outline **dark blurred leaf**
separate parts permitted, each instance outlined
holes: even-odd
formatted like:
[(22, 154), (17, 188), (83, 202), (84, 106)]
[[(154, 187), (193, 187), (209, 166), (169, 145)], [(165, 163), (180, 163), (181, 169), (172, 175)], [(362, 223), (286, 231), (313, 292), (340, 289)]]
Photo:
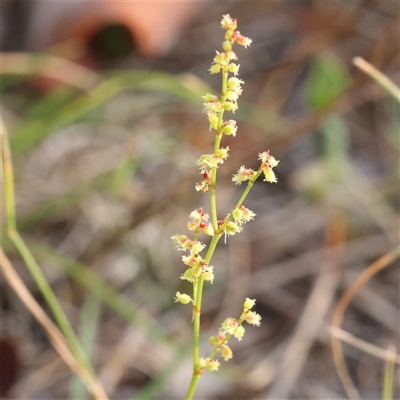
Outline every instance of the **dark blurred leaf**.
[(7, 396), (10, 389), (17, 377), (18, 373), (20, 369), (20, 365), (17, 354), (17, 350), (14, 341), (10, 338), (4, 337), (0, 339), (0, 396), (5, 397)]

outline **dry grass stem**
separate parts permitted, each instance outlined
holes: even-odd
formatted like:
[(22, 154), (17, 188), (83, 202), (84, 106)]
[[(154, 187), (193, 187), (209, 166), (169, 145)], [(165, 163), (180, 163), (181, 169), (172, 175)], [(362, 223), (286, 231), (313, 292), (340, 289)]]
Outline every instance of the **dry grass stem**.
[(367, 74), (389, 92), (396, 100), (400, 102), (400, 88), (393, 83), (389, 78), (376, 68), (361, 57), (355, 57), (353, 60), (354, 65), (355, 65), (361, 70)]
[[(397, 248), (383, 256), (369, 266), (345, 292), (342, 296), (335, 310), (332, 322), (332, 329), (340, 329), (343, 319), (344, 314), (348, 305), (352, 299), (357, 293), (360, 288), (377, 273), (389, 265), (399, 257), (400, 253), (400, 249)], [(347, 393), (351, 399), (359, 399), (360, 396), (350, 376), (346, 366), (340, 340), (338, 337), (331, 335), (331, 342), (335, 364), (340, 378)]]
[[(331, 335), (359, 349), (378, 358), (385, 360), (388, 358), (388, 350), (383, 349), (370, 343), (359, 338), (339, 328), (330, 328), (329, 331)], [(397, 364), (400, 364), (400, 354), (395, 354), (397, 353), (393, 352), (389, 354), (392, 358), (392, 361)]]
[(75, 373), (81, 378), (88, 390), (96, 400), (107, 400), (108, 398), (101, 385), (100, 382), (93, 380), (86, 370), (80, 364), (72, 353), (64, 337), (56, 326), (48, 317), (43, 310), (30, 293), (16, 272), (8, 258), (0, 247), (0, 266), (4, 276), (11, 287), (43, 328), (46, 334), (52, 343), (54, 348), (69, 367)]
[[(324, 319), (340, 282), (340, 275), (338, 266), (342, 257), (343, 245), (345, 241), (346, 231), (346, 222), (340, 217), (335, 220), (330, 221), (327, 227), (327, 231), (325, 249), (325, 259), (322, 265), (301, 317), (298, 323), (297, 328), (288, 346), (282, 362), (280, 366), (280, 373), (277, 380), (268, 393), (268, 399), (283, 398), (288, 398), (295, 383), (302, 369), (312, 345), (317, 337), (320, 330), (323, 325)], [(330, 247), (336, 245), (335, 251)]]

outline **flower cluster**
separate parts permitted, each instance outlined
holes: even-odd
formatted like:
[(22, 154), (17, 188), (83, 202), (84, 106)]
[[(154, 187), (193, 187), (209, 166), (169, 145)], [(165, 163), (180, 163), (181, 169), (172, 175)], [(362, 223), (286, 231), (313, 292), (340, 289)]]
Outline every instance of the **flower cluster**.
[(197, 234), (201, 231), (203, 231), (206, 235), (210, 236), (214, 236), (214, 231), (212, 225), (208, 220), (209, 220), (209, 216), (208, 214), (203, 212), (202, 208), (201, 208), (194, 210), (190, 215), (191, 220), (187, 225), (189, 230), (193, 231)]
[(241, 232), (244, 224), (253, 219), (257, 215), (253, 211), (247, 208), (242, 205), (237, 206), (227, 217), (222, 220), (218, 220), (218, 225), (224, 233), (228, 236), (232, 236), (236, 234)]
[[(205, 248), (205, 245), (199, 241), (189, 239), (189, 237), (185, 235), (175, 235), (171, 237), (179, 251), (189, 251), (189, 254), (182, 256), (182, 260), (185, 265), (189, 267), (181, 276), (181, 279), (191, 282), (197, 281), (200, 276), (202, 276), (204, 280), (212, 283), (214, 278), (213, 267), (207, 261), (203, 259), (199, 253)], [(191, 220), (188, 224), (188, 229), (196, 231), (196, 237), (201, 230), (208, 235), (213, 236), (214, 232), (212, 225), (208, 220), (209, 219), (209, 215), (203, 212), (202, 207), (193, 211), (190, 215)], [(187, 295), (183, 295), (178, 292), (176, 294), (176, 300), (184, 304), (188, 304), (192, 299), (188, 300)]]
[(240, 185), (242, 182), (249, 181), (253, 183), (258, 177), (262, 172), (264, 175), (264, 181), (275, 183), (277, 182), (277, 178), (273, 170), (274, 167), (278, 165), (279, 161), (269, 154), (269, 150), (259, 154), (259, 160), (261, 160), (261, 165), (258, 171), (242, 166), (238, 169), (237, 173), (233, 175), (232, 181), (237, 185)]
[(213, 154), (204, 154), (198, 159), (196, 163), (200, 168), (201, 173), (204, 179), (199, 183), (197, 183), (195, 187), (197, 191), (207, 192), (211, 184), (212, 168), (218, 168), (218, 164), (223, 164), (225, 160), (229, 155), (229, 148), (228, 146), (225, 148), (221, 148)]
[(241, 206), (235, 208), (232, 213), (233, 218), (236, 224), (241, 227), (243, 225), (248, 222), (248, 221), (253, 220), (256, 215), (253, 211), (247, 208), (242, 205), (239, 205)]
[(211, 358), (205, 358), (201, 357), (199, 360), (197, 368), (198, 368), (199, 371), (205, 370), (203, 369), (206, 368), (210, 371), (217, 371), (220, 365), (220, 362)]
[(205, 245), (198, 241), (191, 240), (185, 235), (175, 235), (171, 238), (176, 244), (176, 248), (179, 250), (183, 251), (190, 250), (196, 253), (198, 253), (202, 251), (205, 247)]
[(269, 150), (259, 154), (259, 158), (262, 162), (261, 169), (264, 174), (264, 181), (270, 182), (277, 183), (277, 179), (275, 173), (273, 172), (273, 168), (278, 165), (279, 161), (275, 159), (272, 155), (269, 154)]
[[(238, 320), (230, 317), (224, 320), (217, 336), (210, 336), (210, 344), (214, 347), (213, 355), (219, 351), (220, 351), (223, 359), (227, 361), (233, 357), (232, 350), (227, 345), (228, 339), (232, 336), (241, 341), (245, 333), (245, 329), (242, 324), (245, 322), (255, 326), (260, 326), (261, 320), (261, 316), (251, 310), (255, 304), (255, 300), (253, 299), (246, 298), (243, 307), (242, 313)], [(212, 371), (216, 369), (209, 369), (206, 362), (205, 367)], [(209, 358), (205, 360), (213, 360)]]
[(181, 275), (181, 279), (191, 282), (197, 281), (200, 276), (203, 276), (203, 279), (212, 283), (214, 278), (213, 269), (214, 267), (212, 266), (198, 254), (193, 252), (189, 252), (191, 253), (187, 256), (182, 256), (182, 260), (184, 264), (186, 264), (189, 268)]
[[(226, 30), (225, 39), (223, 43), (223, 53), (218, 51), (209, 70), (212, 75), (221, 72), (225, 76), (226, 82), (220, 98), (216, 95), (208, 93), (202, 97), (205, 101), (204, 106), (204, 110), (208, 118), (210, 130), (215, 130), (217, 136), (221, 136), (222, 134), (235, 136), (237, 131), (237, 124), (235, 120), (223, 121), (223, 117), (224, 111), (230, 111), (234, 113), (238, 108), (237, 101), (242, 92), (241, 86), (244, 82), (236, 77), (239, 70), (239, 66), (231, 61), (237, 60), (236, 54), (232, 51), (232, 47), (235, 42), (245, 47), (251, 45), (251, 39), (245, 37), (235, 30), (237, 25), (236, 20), (231, 18), (229, 15), (224, 15), (220, 25)], [(229, 147), (225, 148), (220, 148), (211, 155), (208, 154), (201, 156), (197, 163), (200, 168), (200, 172), (203, 176), (203, 180), (195, 186), (197, 191), (207, 192), (212, 184), (212, 168), (218, 168), (218, 164), (222, 164), (228, 155)], [(228, 78), (229, 72), (235, 75)]]

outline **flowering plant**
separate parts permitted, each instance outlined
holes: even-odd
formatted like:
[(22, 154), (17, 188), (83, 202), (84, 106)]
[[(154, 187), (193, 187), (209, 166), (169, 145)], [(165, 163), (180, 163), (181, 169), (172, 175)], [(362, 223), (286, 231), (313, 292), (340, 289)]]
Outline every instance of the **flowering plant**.
[[(273, 169), (279, 163), (267, 150), (259, 154), (260, 166), (257, 171), (241, 166), (231, 180), (238, 185), (247, 181), (247, 186), (239, 200), (231, 212), (224, 218), (218, 220), (216, 195), (217, 181), (217, 172), (220, 164), (224, 163), (229, 154), (229, 147), (221, 147), (221, 140), (224, 135), (236, 136), (237, 130), (237, 123), (234, 119), (223, 120), (225, 111), (234, 113), (238, 108), (237, 101), (242, 92), (243, 81), (237, 78), (239, 65), (233, 62), (238, 58), (232, 49), (234, 42), (246, 48), (252, 43), (251, 39), (242, 35), (236, 30), (237, 22), (228, 15), (224, 15), (221, 22), (222, 28), (226, 29), (223, 51), (217, 53), (209, 70), (211, 74), (222, 73), (222, 88), (220, 96), (209, 93), (203, 96), (205, 101), (204, 108), (210, 127), (210, 131), (214, 131), (215, 137), (213, 154), (203, 154), (197, 161), (202, 179), (195, 187), (197, 191), (210, 193), (210, 201), (211, 217), (200, 208), (193, 211), (190, 215), (188, 229), (193, 232), (193, 240), (184, 234), (178, 234), (171, 237), (179, 250), (183, 251), (187, 254), (181, 257), (186, 269), (180, 278), (191, 282), (193, 286), (193, 295), (177, 292), (175, 300), (184, 304), (193, 304), (193, 324), (194, 334), (193, 357), (193, 372), (186, 399), (192, 399), (199, 379), (205, 369), (212, 371), (218, 370), (220, 363), (216, 355), (220, 355), (225, 362), (234, 356), (228, 345), (229, 339), (233, 336), (241, 341), (245, 332), (244, 322), (259, 327), (262, 316), (251, 310), (256, 301), (248, 298), (244, 302), (242, 313), (237, 319), (230, 317), (223, 322), (217, 336), (210, 337), (210, 343), (213, 349), (207, 357), (200, 357), (199, 349), (201, 307), (204, 282), (213, 282), (214, 278), (213, 267), (210, 263), (218, 242), (223, 235), (230, 236), (240, 232), (245, 224), (257, 215), (242, 204), (257, 178), (264, 173), (264, 181), (278, 182)], [(199, 239), (200, 234), (211, 236), (211, 241), (204, 258), (200, 253), (207, 248)]]

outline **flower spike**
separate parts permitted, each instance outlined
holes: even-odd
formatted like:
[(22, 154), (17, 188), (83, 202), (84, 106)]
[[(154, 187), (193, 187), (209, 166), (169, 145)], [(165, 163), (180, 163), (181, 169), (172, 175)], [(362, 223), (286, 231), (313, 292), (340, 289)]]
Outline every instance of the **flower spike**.
[[(246, 223), (254, 219), (255, 213), (243, 205), (244, 200), (258, 177), (264, 173), (265, 181), (276, 182), (277, 178), (273, 170), (279, 163), (267, 150), (259, 154), (260, 166), (257, 171), (242, 165), (233, 176), (232, 181), (237, 185), (247, 181), (247, 187), (233, 210), (224, 218), (218, 218), (216, 194), (218, 170), (229, 156), (229, 146), (222, 147), (221, 142), (224, 136), (236, 136), (238, 127), (234, 119), (224, 118), (225, 111), (234, 113), (238, 108), (238, 101), (243, 91), (243, 81), (237, 77), (240, 65), (236, 63), (237, 56), (234, 50), (235, 44), (247, 48), (253, 41), (236, 30), (238, 21), (227, 14), (222, 17), (221, 26), (225, 31), (222, 50), (216, 52), (209, 70), (210, 74), (222, 73), (222, 89), (219, 94), (207, 93), (203, 96), (204, 108), (210, 131), (215, 135), (213, 153), (200, 155), (196, 162), (201, 174), (201, 181), (194, 186), (197, 192), (210, 193), (210, 215), (204, 212), (202, 208), (198, 208), (191, 212), (187, 227), (192, 233), (192, 239), (186, 235), (174, 235), (172, 238), (178, 250), (183, 251), (182, 261), (185, 269), (180, 278), (193, 284), (193, 293), (192, 297), (184, 293), (176, 292), (175, 301), (185, 304), (193, 303), (194, 355), (193, 374), (186, 398), (192, 399), (198, 379), (205, 370), (217, 371), (220, 366), (220, 360), (228, 361), (234, 356), (228, 342), (232, 336), (241, 342), (245, 332), (244, 322), (259, 327), (262, 317), (251, 309), (255, 306), (255, 300), (248, 298), (244, 301), (241, 315), (237, 318), (229, 317), (222, 324), (217, 335), (210, 338), (210, 343), (213, 349), (208, 357), (199, 357), (202, 296), (203, 285), (214, 281), (214, 268), (210, 263), (219, 240), (224, 236), (226, 244), (227, 237), (240, 233)], [(210, 235), (210, 243), (206, 253), (200, 254), (207, 246), (198, 240), (201, 235)]]

